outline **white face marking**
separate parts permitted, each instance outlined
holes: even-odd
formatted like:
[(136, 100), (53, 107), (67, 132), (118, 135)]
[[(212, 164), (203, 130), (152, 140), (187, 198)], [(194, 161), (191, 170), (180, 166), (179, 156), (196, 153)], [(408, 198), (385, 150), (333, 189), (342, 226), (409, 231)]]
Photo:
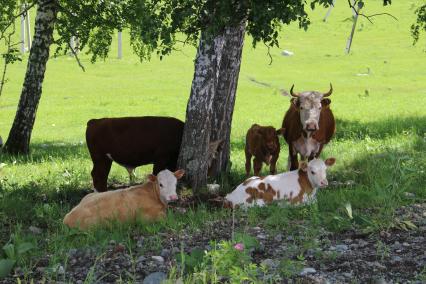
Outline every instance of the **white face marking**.
[(309, 92), (302, 92), (298, 98), (300, 105), (299, 110), (300, 108), (300, 118), (304, 131), (313, 131), (319, 128), (318, 124), (321, 110), (321, 101), (323, 97), (323, 94), (315, 91)]
[(157, 176), (158, 182), (160, 189), (160, 195), (162, 199), (168, 202), (170, 201), (177, 200), (177, 196), (176, 189), (177, 179), (174, 174), (174, 173), (166, 169), (159, 172)]
[(326, 175), (326, 171), (327, 167), (323, 160), (319, 159), (312, 159), (308, 164), (307, 172), (309, 180), (314, 188), (323, 187), (327, 186), (328, 184), (327, 178)]

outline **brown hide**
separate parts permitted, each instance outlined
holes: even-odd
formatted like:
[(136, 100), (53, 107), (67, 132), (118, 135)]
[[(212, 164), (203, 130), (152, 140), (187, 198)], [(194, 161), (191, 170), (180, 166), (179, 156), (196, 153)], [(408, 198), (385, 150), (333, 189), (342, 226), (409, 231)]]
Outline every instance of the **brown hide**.
[[(282, 127), (286, 129), (283, 136), (289, 147), (290, 166), (290, 170), (294, 170), (298, 169), (297, 152), (295, 155), (293, 152), (293, 148), (292, 143), (300, 138), (304, 133), (302, 124), (300, 118), (300, 114), (297, 106), (293, 103), (293, 99), (283, 119)], [(329, 143), (335, 132), (335, 121), (334, 116), (330, 108), (331, 101), (328, 99), (324, 99), (321, 101), (322, 107), (318, 125), (319, 129), (313, 132), (311, 137), (322, 144), (319, 150), (315, 155), (315, 159), (319, 157), (323, 147), (323, 145)], [(308, 157), (311, 159), (314, 157)]]
[(165, 216), (167, 205), (161, 200), (158, 182), (152, 182), (150, 181), (145, 184), (124, 189), (99, 193), (92, 193), (86, 196), (81, 200), (80, 204), (73, 208), (65, 217), (63, 223), (70, 227), (77, 227), (84, 230), (94, 225), (105, 223), (109, 220), (116, 220), (121, 222), (132, 221), (140, 218), (147, 220), (156, 220)]
[(261, 169), (263, 163), (270, 165), (270, 173), (275, 175), (276, 171), (276, 162), (278, 159), (280, 150), (280, 146), (278, 137), (277, 132), (274, 127), (270, 126), (261, 126), (254, 123), (251, 128), (247, 131), (246, 138), (245, 152), (246, 158), (246, 175), (249, 176), (251, 168), (251, 159), (253, 155), (254, 157), (253, 165), (254, 171), (254, 175), (258, 176)]
[(115, 162), (131, 170), (139, 166), (154, 163), (153, 172), (155, 175), (160, 171), (164, 169), (175, 171), (184, 127), (184, 123), (176, 118), (168, 117), (153, 117), (147, 116), (141, 117), (105, 118), (88, 120), (86, 132), (86, 141), (93, 163), (92, 175), (94, 188), (98, 191), (102, 192), (107, 190), (107, 178), (113, 161), (106, 155), (109, 154)]

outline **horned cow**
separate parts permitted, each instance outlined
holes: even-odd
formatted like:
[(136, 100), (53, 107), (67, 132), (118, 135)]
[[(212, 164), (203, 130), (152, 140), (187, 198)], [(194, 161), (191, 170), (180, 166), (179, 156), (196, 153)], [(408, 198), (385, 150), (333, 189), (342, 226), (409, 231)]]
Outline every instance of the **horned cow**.
[(239, 206), (246, 207), (250, 207), (255, 205), (262, 206), (269, 204), (273, 201), (282, 199), (287, 200), (292, 204), (298, 204), (310, 202), (315, 200), (317, 189), (326, 187), (328, 183), (326, 176), (326, 169), (335, 163), (335, 158), (329, 158), (324, 161), (320, 159), (314, 159), (307, 163), (302, 161), (300, 169), (275, 175), (271, 175), (264, 177), (259, 177), (255, 176), (248, 179), (241, 184), (232, 192), (225, 197), (225, 207), (235, 207)]
[(330, 107), (331, 100), (326, 98), (332, 94), (333, 89), (330, 83), (330, 90), (326, 93), (322, 93), (315, 91), (309, 91), (298, 93), (293, 92), (294, 84), (291, 88), (290, 93), (293, 98), (283, 120), (282, 127), (286, 130), (283, 135), (289, 147), (288, 167), (290, 171), (298, 168), (298, 152), (301, 156), (302, 160), (306, 159), (311, 160), (319, 157), (324, 145), (330, 141), (335, 132), (335, 120)]
[(177, 200), (176, 188), (177, 180), (183, 176), (184, 170), (179, 170), (173, 173), (167, 169), (159, 172), (157, 176), (151, 174), (148, 177), (148, 181), (142, 185), (135, 186), (123, 189), (98, 193), (96, 192), (86, 195), (77, 206), (72, 209), (64, 218), (63, 223), (70, 227), (77, 227), (84, 230), (94, 225), (105, 223), (106, 221), (115, 219), (121, 222), (130, 221), (140, 218), (148, 220), (156, 220), (165, 217), (167, 205), (169, 201)]

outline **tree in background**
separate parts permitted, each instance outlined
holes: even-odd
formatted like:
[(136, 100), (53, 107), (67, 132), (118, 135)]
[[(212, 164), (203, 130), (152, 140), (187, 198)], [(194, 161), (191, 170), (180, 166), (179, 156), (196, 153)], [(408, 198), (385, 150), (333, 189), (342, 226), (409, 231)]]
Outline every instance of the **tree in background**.
[[(16, 115), (5, 146), (6, 151), (13, 154), (25, 154), (29, 153), (30, 140), (36, 116), (37, 109), (42, 93), (42, 86), (47, 63), (49, 57), (51, 45), (55, 42), (58, 46), (55, 54), (65, 53), (70, 50), (75, 53), (70, 44), (71, 36), (79, 36), (81, 49), (88, 45), (88, 52), (92, 53), (92, 62), (98, 57), (105, 58), (111, 44), (114, 28), (118, 25), (116, 21), (121, 21), (120, 6), (111, 1), (99, 1), (95, 0), (83, 1), (36, 0), (30, 2), (30, 6), (37, 6), (34, 37), (29, 56), (26, 73)], [(54, 40), (54, 30), (58, 32), (58, 37)], [(14, 27), (14, 19), (8, 22)], [(125, 0), (119, 2), (124, 4)]]
[(37, 3), (37, 12), (35, 22), (35, 31), (33, 41), (28, 61), (27, 68), (20, 99), (17, 112), (5, 146), (6, 150), (11, 153), (28, 153), (31, 134), (35, 119), (35, 116), (42, 90), (42, 85), (47, 62), (49, 57), (49, 53), (50, 47), (53, 41), (53, 34), (54, 24), (56, 19), (58, 7), (55, 0), (39, 0)]
[(420, 35), (421, 32), (426, 32), (426, 4), (424, 4), (424, 5), (418, 8), (415, 12), (415, 13), (417, 16), (416, 22), (411, 26), (411, 30), (412, 36), (414, 40), (414, 44), (418, 42)]
[(19, 51), (16, 47), (17, 43), (13, 42), (13, 36), (16, 30), (15, 24), (15, 20), (20, 17), (21, 14), (25, 12), (19, 13), (19, 3), (15, 0), (2, 0), (0, 7), (0, 43), (4, 43), (6, 49), (0, 54), (4, 61), (3, 69), (0, 76), (0, 97), (2, 94), (4, 85), (6, 82), (6, 74), (8, 65), (21, 60), (20, 56)]

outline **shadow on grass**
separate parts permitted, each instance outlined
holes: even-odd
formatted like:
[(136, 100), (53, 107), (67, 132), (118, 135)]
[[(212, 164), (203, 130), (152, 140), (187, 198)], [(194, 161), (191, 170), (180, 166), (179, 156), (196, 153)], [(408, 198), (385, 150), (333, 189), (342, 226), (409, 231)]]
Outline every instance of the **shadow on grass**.
[(350, 204), (354, 215), (362, 216), (361, 220), (371, 220), (371, 223), (366, 222), (366, 226), (386, 227), (394, 222), (394, 209), (407, 204), (426, 201), (426, 188), (424, 184), (426, 177), (426, 159), (424, 155), (426, 148), (426, 141), (419, 137), (402, 149), (386, 148), (377, 152), (360, 154), (360, 156), (344, 167), (331, 174), (330, 179), (338, 184), (318, 193), (318, 208), (325, 225), (334, 229), (339, 229), (339, 220), (344, 220), (348, 226), (350, 221), (345, 210), (346, 204)]
[(336, 134), (335, 138), (340, 139), (363, 139), (367, 137), (378, 139), (402, 134), (423, 136), (426, 131), (426, 116), (414, 116), (410, 117), (401, 118), (395, 117), (365, 123), (357, 121), (349, 120), (336, 119)]
[(18, 161), (24, 163), (40, 163), (44, 162), (49, 159), (55, 159), (64, 160), (73, 157), (85, 158), (90, 159), (88, 150), (85, 144), (79, 143), (52, 142), (51, 142), (44, 143), (32, 143), (30, 146), (30, 155), (8, 155), (10, 154), (0, 152), (0, 162), (9, 162)]

